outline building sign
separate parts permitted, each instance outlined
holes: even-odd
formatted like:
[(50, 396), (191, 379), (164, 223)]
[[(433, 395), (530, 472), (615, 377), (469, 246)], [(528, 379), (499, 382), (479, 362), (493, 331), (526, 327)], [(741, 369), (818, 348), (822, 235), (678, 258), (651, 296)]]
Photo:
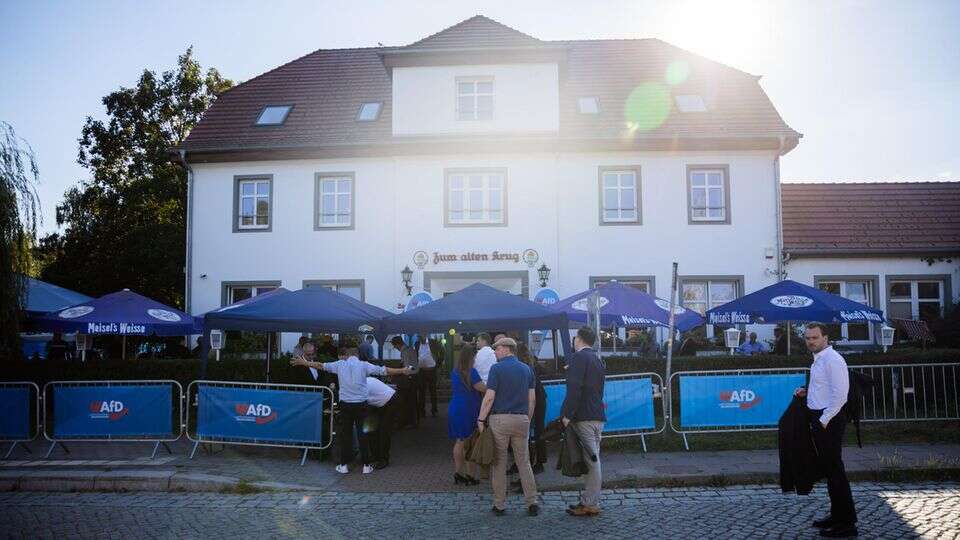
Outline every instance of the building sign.
[(523, 253), (523, 260), (529, 267), (533, 268), (539, 260), (539, 254), (536, 250), (532, 249), (526, 249)]
[(435, 251), (429, 253), (421, 250), (414, 253), (413, 262), (417, 268), (422, 269), (428, 265), (438, 266), (445, 264), (463, 262), (495, 262), (515, 264), (523, 262), (532, 268), (539, 260), (539, 253), (532, 249), (527, 249), (522, 252), (495, 250), (487, 252), (472, 252), (451, 253)]

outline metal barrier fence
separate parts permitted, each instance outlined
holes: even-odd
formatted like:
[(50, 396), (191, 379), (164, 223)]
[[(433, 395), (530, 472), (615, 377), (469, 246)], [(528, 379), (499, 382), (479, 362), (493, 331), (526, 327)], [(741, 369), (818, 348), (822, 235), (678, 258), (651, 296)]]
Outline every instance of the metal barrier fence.
[[(305, 463), (309, 449), (323, 450), (329, 448), (332, 444), (334, 432), (333, 420), (334, 416), (335, 397), (330, 388), (324, 386), (216, 381), (199, 380), (189, 383), (187, 390), (189, 404), (186, 417), (185, 432), (188, 439), (195, 443), (190, 454), (190, 460), (194, 457), (200, 443), (216, 443), (237, 445), (299, 448), (303, 449), (301, 465)], [(201, 433), (201, 417), (204, 413), (201, 408), (200, 386), (207, 388), (297, 393), (308, 392), (321, 394), (321, 417), (320, 434), (317, 441), (284, 439), (275, 435), (271, 436), (257, 437), (246, 435), (236, 435), (232, 436)], [(249, 409), (251, 418), (243, 418), (244, 422), (256, 425), (264, 425), (276, 420), (276, 412), (270, 404), (254, 403), (242, 403)], [(329, 424), (326, 431), (329, 435), (328, 440), (323, 441), (323, 415), (329, 416)], [(195, 416), (196, 424), (192, 435), (190, 428), (190, 412), (195, 406), (197, 410)], [(235, 405), (235, 419), (239, 424), (240, 418), (248, 415), (240, 413), (239, 405)], [(329, 397), (322, 397), (325, 392)]]
[[(758, 397), (753, 390), (731, 387), (726, 391), (730, 396), (719, 395), (713, 396), (699, 395), (695, 396), (683, 395), (680, 388), (682, 379), (687, 378), (698, 379), (702, 377), (753, 377), (767, 375), (803, 375), (805, 380), (809, 372), (809, 368), (778, 368), (776, 369), (753, 369), (698, 371), (684, 371), (673, 373), (669, 381), (672, 399), (667, 405), (671, 429), (682, 436), (685, 448), (689, 450), (688, 434), (699, 433), (743, 432), (752, 431), (777, 431), (776, 420), (772, 424), (768, 421), (747, 423), (705, 425), (701, 423), (685, 428), (682, 424), (683, 420), (683, 407), (685, 399), (704, 398), (716, 400), (715, 416), (720, 417), (716, 412), (729, 403), (736, 410), (747, 410), (762, 402), (763, 396)], [(752, 399), (757, 399), (753, 405), (748, 401), (744, 401), (743, 392), (753, 392)], [(677, 416), (674, 412), (675, 406), (681, 410), (681, 425), (676, 424)], [(790, 388), (786, 395), (787, 405), (792, 397), (794, 388)], [(786, 404), (781, 409), (774, 411), (778, 418), (786, 408)], [(723, 397), (728, 397), (727, 402), (722, 404)], [(687, 406), (692, 407), (692, 403), (687, 400)], [(785, 396), (779, 396), (782, 400)]]
[[(609, 376), (605, 377), (605, 383), (604, 402), (608, 405), (608, 420), (601, 438), (623, 438), (640, 436), (643, 450), (647, 451), (645, 436), (662, 433), (666, 428), (663, 412), (663, 379), (657, 372), (644, 372)], [(611, 416), (617, 412), (609, 408), (611, 402), (615, 403), (629, 397), (628, 389), (617, 385), (618, 381), (642, 380), (650, 379), (650, 402), (653, 427), (649, 428), (636, 428), (624, 427), (624, 424), (644, 425), (644, 418), (639, 418), (641, 411), (633, 411), (639, 414), (633, 415), (628, 414), (625, 418), (616, 419)], [(560, 403), (552, 403), (548, 399), (546, 421), (548, 422), (559, 416)], [(565, 385), (565, 379), (542, 380), (543, 387)], [(555, 411), (555, 416), (551, 416), (551, 411)]]
[[(42, 425), (44, 438), (52, 442), (44, 458), (48, 458), (58, 443), (69, 454), (65, 442), (98, 440), (119, 441), (142, 441), (155, 442), (150, 458), (154, 458), (161, 444), (172, 454), (166, 443), (179, 439), (183, 432), (184, 420), (184, 396), (182, 386), (176, 380), (109, 380), (105, 381), (51, 381), (44, 385), (42, 392), (43, 418)], [(139, 397), (135, 393), (138, 388), (154, 390), (153, 395), (137, 405), (146, 405), (143, 411), (137, 410), (133, 414), (124, 399), (136, 402)], [(136, 421), (145, 422), (154, 421), (154, 431), (145, 430)], [(170, 434), (166, 437), (161, 431), (169, 420)], [(162, 408), (167, 397), (170, 405), (166, 417)], [(175, 395), (164, 394), (163, 387)], [(58, 394), (63, 403), (57, 405)], [(52, 424), (53, 433), (48, 432)]]
[(850, 366), (850, 369), (871, 377), (875, 385), (863, 395), (861, 406), (861, 422), (903, 421), (960, 420), (960, 363), (939, 363), (937, 364), (907, 364)]
[[(27, 394), (26, 402), (19, 405), (26, 405), (26, 410), (17, 411), (3, 410), (4, 422), (9, 423), (10, 430), (0, 430), (0, 440), (12, 444), (2, 459), (7, 459), (13, 452), (17, 445), (32, 441), (39, 435), (40, 427), (40, 389), (35, 383), (28, 381), (14, 381), (12, 382), (0, 382), (0, 393), (16, 402), (20, 402), (22, 390), (26, 390)], [(25, 419), (27, 423), (26, 436), (18, 436), (19, 425)], [(23, 448), (29, 453), (33, 452), (24, 444)], [(31, 416), (35, 417), (31, 427), (29, 420)], [(29, 414), (31, 405), (34, 407), (33, 415)], [(29, 395), (32, 390), (33, 396)]]

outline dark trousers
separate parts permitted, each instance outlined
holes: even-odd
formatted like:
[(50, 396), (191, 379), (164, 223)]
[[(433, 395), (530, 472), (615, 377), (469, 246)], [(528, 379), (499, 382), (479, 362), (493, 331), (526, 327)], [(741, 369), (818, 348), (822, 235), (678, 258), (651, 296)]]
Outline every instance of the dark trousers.
[(426, 416), (426, 396), (429, 390), (431, 405), (431, 413), (436, 414), (438, 410), (437, 405), (437, 379), (436, 368), (420, 368), (418, 375), (418, 408), (420, 416)]
[(546, 408), (545, 397), (542, 402), (540, 396), (538, 396), (531, 425), (533, 432), (533, 448), (530, 454), (530, 458), (531, 464), (546, 464), (547, 458), (546, 442), (543, 438), (543, 434), (545, 426), (545, 416)]
[(822, 411), (810, 410), (811, 432), (816, 449), (818, 462), (822, 472), (827, 480), (828, 492), (831, 504), (830, 515), (837, 524), (852, 524), (856, 522), (857, 518), (851, 491), (842, 459), (842, 447), (843, 437), (847, 420), (845, 415), (842, 411), (831, 419), (825, 430), (819, 421)]
[(340, 447), (340, 457), (339, 464), (345, 465), (351, 462), (353, 457), (353, 436), (356, 431), (363, 465), (371, 463), (368, 437), (364, 431), (363, 424), (366, 417), (366, 403), (356, 403), (340, 402), (337, 425), (337, 435)]
[(374, 460), (389, 463), (390, 457), (391, 436), (396, 424), (398, 414), (400, 413), (401, 399), (399, 393), (395, 393), (385, 405), (377, 410), (377, 415), (378, 419), (376, 431), (372, 434), (371, 451)]
[(397, 390), (395, 397), (399, 396), (400, 402), (398, 415), (401, 426), (419, 426), (418, 403), (418, 396), (419, 380), (417, 375), (402, 376), (396, 380)]

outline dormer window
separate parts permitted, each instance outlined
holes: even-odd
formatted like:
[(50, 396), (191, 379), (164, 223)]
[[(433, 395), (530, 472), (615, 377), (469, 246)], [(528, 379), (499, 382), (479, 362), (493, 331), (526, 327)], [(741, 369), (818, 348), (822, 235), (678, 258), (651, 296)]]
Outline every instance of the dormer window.
[(491, 120), (493, 116), (493, 101), (494, 93), (492, 77), (462, 77), (457, 79), (457, 120)]
[(675, 98), (675, 102), (678, 110), (685, 113), (692, 112), (704, 112), (708, 110), (702, 96), (698, 95), (677, 95)]
[(580, 97), (577, 102), (578, 106), (578, 112), (582, 114), (599, 114), (599, 101), (598, 97)]
[(255, 125), (260, 126), (269, 126), (282, 125), (286, 119), (293, 106), (291, 105), (270, 105), (264, 107), (258, 116)]
[(367, 102), (361, 104), (357, 117), (357, 121), (376, 121), (378, 118), (382, 108), (382, 102)]

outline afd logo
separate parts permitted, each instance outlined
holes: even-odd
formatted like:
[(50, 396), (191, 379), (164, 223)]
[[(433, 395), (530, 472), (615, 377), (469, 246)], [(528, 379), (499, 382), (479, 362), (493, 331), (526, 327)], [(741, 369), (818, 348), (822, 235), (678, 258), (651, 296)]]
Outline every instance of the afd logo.
[(720, 391), (720, 408), (734, 408), (742, 410), (747, 410), (752, 408), (760, 403), (761, 397), (751, 390), (747, 389), (727, 391)]
[(235, 411), (238, 415), (234, 418), (239, 422), (254, 422), (257, 424), (267, 424), (277, 419), (277, 412), (273, 410), (271, 406), (263, 404), (239, 403), (235, 405)]
[(106, 419), (110, 421), (115, 421), (127, 416), (129, 412), (129, 408), (124, 405), (122, 401), (115, 400), (109, 401), (95, 401), (90, 403), (89, 407), (90, 413), (89, 417), (92, 419)]

